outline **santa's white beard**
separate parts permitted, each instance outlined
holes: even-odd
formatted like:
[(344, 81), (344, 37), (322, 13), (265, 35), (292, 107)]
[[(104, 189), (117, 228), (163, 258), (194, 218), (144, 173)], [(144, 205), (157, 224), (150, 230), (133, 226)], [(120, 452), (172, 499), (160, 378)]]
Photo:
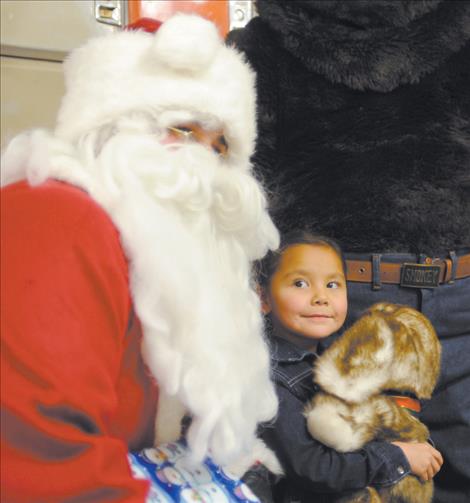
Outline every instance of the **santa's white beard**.
[[(194, 417), (187, 436), (195, 458), (201, 459), (209, 451), (219, 463), (228, 463), (251, 448), (258, 422), (269, 420), (275, 413), (277, 404), (273, 387), (269, 377), (269, 357), (263, 334), (259, 301), (251, 283), (250, 261), (264, 255), (268, 249), (276, 247), (278, 236), (267, 214), (262, 190), (245, 168), (223, 165), (214, 154), (199, 145), (163, 146), (148, 134), (118, 133), (107, 140), (96, 155), (96, 138), (84, 138), (77, 151), (61, 141), (38, 132), (28, 137), (30, 157), (15, 154), (14, 145), (6, 157), (18, 166), (28, 166), (25, 175), (35, 184), (49, 176), (82, 186), (109, 214), (120, 232), (124, 249), (130, 260), (131, 289), (135, 310), (143, 326), (143, 354), (150, 369), (167, 394), (177, 396)], [(17, 167), (15, 176), (7, 175), (10, 181), (17, 179), (22, 168)], [(23, 138), (18, 145), (24, 154), (25, 147)]]

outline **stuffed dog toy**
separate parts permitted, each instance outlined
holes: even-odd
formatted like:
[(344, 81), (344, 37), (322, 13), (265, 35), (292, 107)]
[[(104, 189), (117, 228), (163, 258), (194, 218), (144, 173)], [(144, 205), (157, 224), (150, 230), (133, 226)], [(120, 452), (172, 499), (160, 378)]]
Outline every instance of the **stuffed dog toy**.
[[(307, 407), (305, 413), (309, 432), (324, 444), (342, 452), (357, 450), (372, 439), (426, 442), (429, 437), (429, 429), (414, 415), (420, 411), (419, 400), (430, 398), (439, 374), (440, 362), (440, 345), (434, 329), (426, 317), (414, 309), (394, 304), (380, 303), (374, 305), (317, 360), (314, 370), (314, 380), (321, 390)], [(343, 503), (388, 502), (427, 503), (431, 501), (433, 490), (432, 482), (423, 482), (411, 474), (391, 487), (376, 489), (370, 487), (339, 500)]]

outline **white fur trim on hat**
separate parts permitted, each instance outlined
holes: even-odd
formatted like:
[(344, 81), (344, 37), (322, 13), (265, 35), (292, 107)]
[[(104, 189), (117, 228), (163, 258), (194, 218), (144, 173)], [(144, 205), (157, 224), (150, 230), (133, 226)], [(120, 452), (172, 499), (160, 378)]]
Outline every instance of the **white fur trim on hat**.
[(146, 110), (158, 115), (165, 111), (184, 112), (192, 116), (213, 116), (222, 124), (232, 158), (240, 162), (247, 162), (254, 149), (255, 133), (255, 78), (253, 72), (240, 53), (233, 48), (225, 46), (214, 24), (196, 15), (177, 14), (164, 23), (154, 35), (139, 31), (124, 31), (93, 39), (71, 53), (64, 64), (66, 84), (66, 92), (59, 111), (56, 132), (58, 136), (72, 142), (92, 130), (115, 120), (122, 115), (138, 110)]

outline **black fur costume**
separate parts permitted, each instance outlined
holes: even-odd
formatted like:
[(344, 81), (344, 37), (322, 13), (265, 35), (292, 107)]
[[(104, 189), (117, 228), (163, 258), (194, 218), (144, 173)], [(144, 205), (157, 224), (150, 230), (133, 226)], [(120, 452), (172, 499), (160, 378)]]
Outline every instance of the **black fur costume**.
[[(257, 73), (259, 137), (254, 163), (271, 193), (273, 216), (281, 231), (308, 226), (339, 241), (347, 253), (403, 253), (445, 258), (451, 250), (467, 255), (470, 250), (470, 2), (466, 0), (306, 0), (258, 0), (257, 5), (260, 16), (252, 20), (245, 29), (230, 33), (229, 40), (244, 52)], [(442, 376), (435, 401), (424, 415), (446, 463), (436, 478), (436, 503), (461, 503), (470, 501), (470, 330), (469, 324), (441, 334), (444, 354)], [(413, 291), (416, 307), (421, 308), (422, 296), (451, 294), (450, 285), (442, 285), (431, 292)], [(459, 296), (470, 312), (470, 278), (459, 280)], [(450, 326), (457, 315), (448, 308), (439, 323)], [(384, 287), (370, 301), (386, 300), (395, 301)], [(355, 290), (350, 288), (350, 301), (354, 305)]]

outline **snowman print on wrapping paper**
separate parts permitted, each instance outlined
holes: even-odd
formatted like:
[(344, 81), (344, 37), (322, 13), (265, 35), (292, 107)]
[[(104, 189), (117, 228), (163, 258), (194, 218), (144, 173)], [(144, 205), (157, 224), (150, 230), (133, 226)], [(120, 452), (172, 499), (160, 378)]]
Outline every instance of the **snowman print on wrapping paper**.
[(148, 448), (143, 450), (142, 454), (145, 459), (150, 462), (156, 464), (154, 465), (160, 466), (166, 462), (173, 463), (178, 459), (182, 457), (186, 452), (182, 446), (176, 443), (170, 443), (163, 445), (156, 448)]
[(208, 469), (203, 465), (192, 466), (184, 459), (181, 458), (176, 460), (173, 465), (168, 465), (156, 470), (156, 477), (162, 482), (167, 484), (180, 486), (188, 483), (192, 486), (197, 486), (210, 483), (212, 480), (212, 476)]
[(180, 495), (180, 503), (232, 503), (233, 501), (221, 486), (214, 483), (210, 483), (194, 488), (187, 488), (183, 489)]
[(164, 466), (160, 469), (156, 470), (155, 474), (158, 480), (169, 487), (180, 486), (179, 501), (183, 503), (231, 503), (231, 499), (224, 489), (213, 482), (212, 475), (205, 465), (192, 466), (184, 459), (178, 459), (173, 466)]
[[(145, 503), (175, 503), (162, 489), (155, 485), (151, 484), (147, 498)], [(138, 461), (131, 456), (129, 456), (130, 465), (132, 472), (134, 478), (139, 479), (144, 479), (153, 482), (149, 474)]]
[(156, 448), (144, 449), (134, 460), (131, 456), (131, 463), (135, 478), (153, 479), (147, 498), (147, 503), (168, 503), (172, 502), (187, 503), (243, 503), (259, 502), (259, 500), (246, 485), (242, 483), (235, 475), (217, 465), (208, 457), (204, 463), (195, 465), (189, 461), (187, 448), (184, 442), (163, 444)]

